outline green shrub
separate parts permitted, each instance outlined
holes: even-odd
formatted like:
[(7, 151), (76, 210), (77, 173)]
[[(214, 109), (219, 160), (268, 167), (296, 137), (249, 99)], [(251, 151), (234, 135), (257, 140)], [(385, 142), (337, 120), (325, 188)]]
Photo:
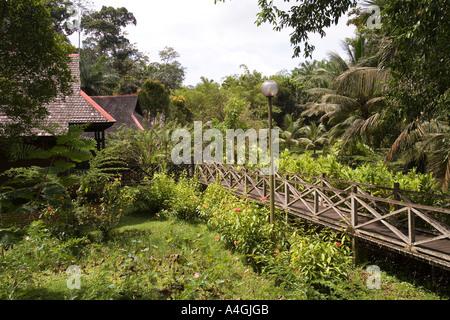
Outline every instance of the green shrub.
[(248, 260), (256, 269), (260, 269), (267, 257), (286, 249), (288, 245), (286, 238), (288, 227), (284, 222), (278, 211), (277, 214), (277, 224), (269, 224), (269, 211), (267, 207), (261, 204), (242, 198), (233, 195), (218, 184), (208, 186), (203, 198), (204, 200), (200, 208), (203, 216), (208, 217), (208, 226), (213, 229), (219, 231), (221, 235), (218, 239), (222, 241), (229, 247), (238, 252), (245, 254)]
[[(328, 178), (379, 186), (390, 188), (394, 187), (394, 183), (399, 183), (401, 189), (419, 192), (443, 194), (442, 190), (438, 188), (436, 181), (431, 174), (422, 174), (413, 169), (406, 173), (398, 172), (394, 173), (384, 162), (378, 161), (362, 164), (355, 168), (340, 163), (335, 155), (329, 154), (326, 156), (314, 157), (308, 153), (297, 155), (292, 155), (287, 149), (280, 154), (279, 170), (289, 172), (318, 177), (324, 174)], [(414, 202), (430, 205), (442, 205), (442, 200), (437, 198), (433, 198), (415, 195), (408, 195)], [(364, 188), (366, 192), (370, 193), (374, 196), (384, 196), (388, 195), (390, 191), (386, 190), (370, 188)], [(337, 188), (348, 187), (348, 184), (344, 184), (337, 182), (331, 182)], [(305, 178), (306, 181), (314, 182), (317, 180)]]
[(135, 194), (133, 203), (130, 209), (130, 213), (153, 216), (157, 213), (169, 208), (169, 201), (174, 197), (176, 185), (174, 179), (168, 175), (161, 173), (163, 174), (156, 174), (150, 184), (139, 186), (135, 188)]
[(176, 217), (183, 220), (197, 220), (203, 218), (199, 209), (199, 207), (201, 204), (201, 194), (198, 183), (195, 179), (189, 179), (183, 174), (179, 179), (179, 180), (174, 186), (172, 198), (168, 202), (169, 212)]
[(291, 260), (291, 267), (303, 278), (308, 282), (321, 281), (334, 281), (348, 277), (348, 272), (351, 268), (352, 264), (352, 257), (349, 246), (347, 245), (348, 237), (344, 235), (339, 240), (336, 235), (329, 232), (305, 232), (304, 230), (300, 232), (294, 232), (291, 236), (289, 253)]

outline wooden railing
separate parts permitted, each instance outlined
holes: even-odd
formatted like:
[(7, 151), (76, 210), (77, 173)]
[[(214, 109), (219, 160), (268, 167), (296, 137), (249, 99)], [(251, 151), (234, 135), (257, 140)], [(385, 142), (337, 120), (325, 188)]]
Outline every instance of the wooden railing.
[[(335, 229), (348, 231), (358, 237), (390, 247), (445, 266), (450, 268), (450, 197), (446, 196), (401, 190), (397, 184), (394, 188), (357, 183), (335, 179), (329, 179), (324, 176), (312, 176), (278, 171), (275, 176), (275, 184), (274, 201), (277, 207), (291, 214)], [(217, 164), (196, 165), (196, 175), (200, 182), (207, 184), (219, 182), (225, 187), (240, 195), (256, 200), (269, 197), (269, 176), (261, 174), (257, 168)], [(421, 198), (438, 205), (433, 206), (413, 202), (412, 197)]]
[(169, 175), (173, 175), (176, 179), (179, 177), (181, 173), (185, 172), (189, 176), (193, 176), (195, 168), (195, 165), (188, 164), (184, 165), (184, 164), (179, 165), (171, 163), (165, 163), (163, 164), (157, 163), (153, 164), (147, 165), (130, 165), (128, 170), (123, 171), (121, 175), (121, 180), (124, 185), (131, 184), (144, 184), (150, 182), (156, 173), (164, 172)]
[[(278, 171), (275, 176), (274, 202), (278, 208), (285, 211), (287, 216), (292, 215), (342, 231), (348, 232), (359, 238), (393, 249), (450, 269), (450, 196), (417, 192), (400, 189), (398, 183), (392, 187), (378, 186), (328, 178), (324, 175), (314, 176)], [(178, 165), (170, 164), (153, 164), (146, 166), (132, 166), (122, 174), (123, 184), (149, 182), (155, 174), (163, 171), (178, 177), (183, 171), (189, 176), (195, 176), (203, 184), (219, 183), (236, 194), (245, 196), (256, 201), (270, 197), (269, 186), (269, 176), (262, 174), (258, 168), (241, 166), (217, 164)], [(426, 201), (418, 204), (417, 199)]]

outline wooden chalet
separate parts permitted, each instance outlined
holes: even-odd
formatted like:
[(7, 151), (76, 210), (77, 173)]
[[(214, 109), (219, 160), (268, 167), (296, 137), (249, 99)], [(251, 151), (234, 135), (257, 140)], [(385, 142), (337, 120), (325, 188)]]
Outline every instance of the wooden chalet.
[[(93, 134), (99, 150), (105, 146), (105, 131), (115, 124), (116, 120), (81, 89), (79, 62), (79, 54), (70, 54), (71, 60), (69, 67), (76, 80), (71, 83), (72, 89), (72, 95), (64, 97), (61, 95), (57, 96), (53, 102), (46, 104), (49, 115), (41, 122), (41, 127), (49, 126), (56, 124), (60, 126), (62, 130), (66, 130), (70, 125), (87, 124), (85, 131)], [(40, 129), (33, 129), (32, 134), (37, 144), (45, 148), (56, 140), (53, 136), (44, 130)], [(0, 123), (6, 123), (11, 120), (4, 115), (0, 114)]]
[[(72, 125), (86, 125), (85, 132), (86, 136), (93, 138), (97, 141), (97, 149), (99, 150), (105, 147), (105, 131), (110, 128), (116, 123), (115, 119), (81, 89), (79, 58), (79, 54), (70, 54), (71, 60), (69, 64), (70, 70), (75, 79), (71, 84), (73, 93), (69, 96), (58, 95), (53, 101), (45, 105), (49, 114), (39, 125), (39, 127), (32, 130), (29, 135), (24, 136), (29, 143), (43, 149), (47, 149), (53, 147), (56, 143), (56, 137), (52, 135), (45, 130), (40, 128), (50, 127), (56, 131), (65, 131)], [(13, 167), (22, 167), (31, 165), (44, 166), (48, 165), (48, 159), (19, 160), (12, 162), (0, 150), (0, 173)], [(13, 121), (0, 111), (0, 123), (6, 124)]]

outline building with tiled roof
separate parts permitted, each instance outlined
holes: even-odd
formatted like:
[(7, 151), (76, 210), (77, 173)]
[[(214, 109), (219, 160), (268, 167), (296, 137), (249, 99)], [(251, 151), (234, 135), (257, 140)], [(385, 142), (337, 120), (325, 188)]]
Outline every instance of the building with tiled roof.
[(114, 132), (114, 129), (124, 127), (139, 130), (144, 130), (144, 126), (149, 124), (145, 120), (143, 115), (137, 94), (135, 95), (128, 95), (106, 96), (92, 96), (91, 98), (97, 103), (117, 121), (113, 126), (106, 130), (106, 135), (110, 132)]
[[(97, 103), (85, 93), (81, 89), (79, 62), (79, 54), (72, 54), (69, 67), (76, 80), (70, 84), (73, 90), (72, 95), (64, 97), (60, 95), (56, 97), (54, 101), (45, 105), (49, 115), (40, 123), (40, 127), (51, 126), (56, 123), (63, 131), (71, 125), (82, 124), (87, 124), (86, 132), (93, 132), (98, 144), (98, 148), (104, 147), (105, 141), (105, 131), (115, 124), (116, 120)], [(52, 137), (49, 133), (41, 129), (35, 129), (31, 132), (39, 138)], [(0, 114), (0, 123), (6, 123), (10, 120), (4, 115)]]

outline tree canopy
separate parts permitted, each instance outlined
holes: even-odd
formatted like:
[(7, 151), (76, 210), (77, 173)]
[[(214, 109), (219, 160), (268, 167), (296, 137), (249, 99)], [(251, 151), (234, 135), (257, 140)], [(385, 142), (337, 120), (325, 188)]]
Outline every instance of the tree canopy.
[(46, 115), (45, 104), (53, 100), (60, 91), (62, 95), (69, 95), (71, 91), (70, 83), (72, 76), (68, 66), (70, 59), (69, 54), (75, 49), (64, 40), (64, 36), (53, 33), (52, 22), (49, 12), (40, 1), (34, 0), (11, 0), (0, 3), (0, 63), (1, 67), (0, 74), (0, 111), (6, 115), (12, 121), (3, 125), (4, 134), (17, 134), (25, 131), (30, 128), (40, 119)]

